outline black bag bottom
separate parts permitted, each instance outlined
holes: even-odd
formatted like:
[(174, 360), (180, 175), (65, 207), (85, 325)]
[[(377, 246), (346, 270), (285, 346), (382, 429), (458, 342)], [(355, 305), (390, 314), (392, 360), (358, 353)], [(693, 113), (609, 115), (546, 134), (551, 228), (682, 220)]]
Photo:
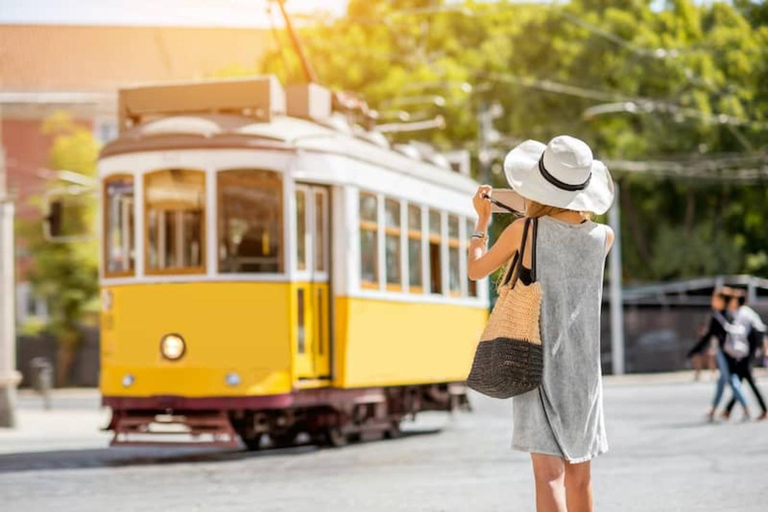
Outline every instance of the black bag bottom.
[(492, 340), (480, 342), (476, 351), (471, 370), (467, 380), (468, 387), (482, 394), (495, 398), (505, 399), (513, 397), (537, 388), (541, 384), (543, 371), (543, 353), (541, 345), (508, 338), (497, 338)]

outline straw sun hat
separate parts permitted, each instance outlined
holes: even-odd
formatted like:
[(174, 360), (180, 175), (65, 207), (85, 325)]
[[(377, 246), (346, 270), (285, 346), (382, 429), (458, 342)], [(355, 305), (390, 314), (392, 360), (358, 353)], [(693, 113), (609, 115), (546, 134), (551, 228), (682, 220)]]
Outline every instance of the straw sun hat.
[(504, 161), (504, 170), (508, 183), (519, 195), (542, 204), (578, 211), (592, 212), (596, 214), (603, 214), (611, 207), (614, 197), (614, 184), (607, 167), (601, 162), (594, 159), (591, 149), (585, 142), (570, 136), (559, 136), (554, 138), (546, 145), (538, 141), (530, 140), (523, 142), (508, 153)]

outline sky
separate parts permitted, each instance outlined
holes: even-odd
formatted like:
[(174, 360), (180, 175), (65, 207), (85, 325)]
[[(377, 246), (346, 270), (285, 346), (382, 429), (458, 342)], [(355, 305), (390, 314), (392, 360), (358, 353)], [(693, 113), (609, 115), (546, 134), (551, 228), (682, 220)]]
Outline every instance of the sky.
[[(267, 0), (0, 0), (0, 24), (128, 25), (159, 26), (269, 27), (269, 18), (266, 13)], [(291, 13), (306, 13), (321, 10), (340, 16), (345, 13), (348, 0), (286, 0), (286, 6)], [(276, 4), (275, 19), (279, 18)]]
[[(182, 26), (231, 27), (270, 27), (270, 21), (265, 9), (270, 0), (0, 0), (0, 24), (36, 24)], [(322, 11), (337, 16), (345, 15), (348, 0), (286, 0), (287, 9), (293, 13), (308, 13)], [(278, 24), (283, 25), (276, 11), (273, 16)], [(713, 0), (697, 0), (696, 3), (708, 3)], [(547, 3), (557, 0), (531, 0)], [(449, 3), (460, 3), (462, 0), (448, 0)], [(655, 0), (661, 5), (664, 0)], [(492, 2), (496, 0), (480, 0)]]

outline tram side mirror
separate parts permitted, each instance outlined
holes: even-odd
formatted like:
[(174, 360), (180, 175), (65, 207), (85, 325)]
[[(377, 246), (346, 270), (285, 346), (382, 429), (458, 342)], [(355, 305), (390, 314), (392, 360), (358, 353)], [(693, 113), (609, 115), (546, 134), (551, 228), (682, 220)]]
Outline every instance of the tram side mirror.
[(95, 216), (96, 200), (89, 195), (51, 195), (46, 197), (46, 214), (43, 219), (43, 233), (45, 240), (60, 243), (90, 241), (93, 237), (93, 232), (89, 225)]

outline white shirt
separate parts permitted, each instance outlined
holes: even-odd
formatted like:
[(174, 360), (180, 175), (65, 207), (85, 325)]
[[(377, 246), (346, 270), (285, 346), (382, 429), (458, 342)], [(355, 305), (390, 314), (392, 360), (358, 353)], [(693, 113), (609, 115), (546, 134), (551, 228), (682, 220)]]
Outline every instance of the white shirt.
[(766, 326), (757, 312), (750, 307), (742, 304), (736, 312), (735, 318), (735, 322), (742, 323), (750, 326), (758, 331), (765, 333), (767, 329)]

